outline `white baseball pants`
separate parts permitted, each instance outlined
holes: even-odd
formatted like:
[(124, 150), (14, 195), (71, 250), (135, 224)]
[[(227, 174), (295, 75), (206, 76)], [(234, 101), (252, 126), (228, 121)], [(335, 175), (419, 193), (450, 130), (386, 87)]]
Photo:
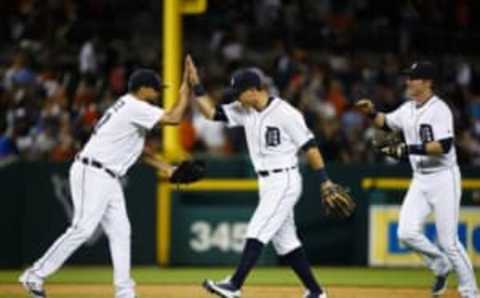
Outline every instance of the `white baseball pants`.
[(130, 276), (131, 262), (130, 258), (131, 240), (131, 229), (126, 210), (125, 201), (120, 181), (111, 177), (103, 170), (85, 165), (76, 160), (70, 168), (70, 184), (74, 210), (74, 217), (71, 225), (64, 234), (60, 236), (41, 258), (29, 269), (39, 277), (45, 278), (57, 271), (79, 246), (80, 247), (92, 234), (100, 222), (108, 238), (114, 271), (114, 282), (116, 290), (116, 298), (135, 298), (134, 283)]
[[(472, 265), (464, 248), (459, 240), (457, 231), (461, 194), (461, 177), (458, 167), (455, 167), (430, 174), (419, 174), (415, 173), (413, 179), (403, 203), (400, 213), (398, 236), (402, 242), (422, 255), (428, 267), (437, 275), (443, 275), (452, 267), (458, 273), (459, 284), (459, 291), (462, 297), (469, 298), (477, 298), (478, 290)], [(433, 212), (434, 214), (439, 247), (432, 243), (423, 233), (423, 227), (428, 215)]]
[(259, 177), (259, 203), (249, 223), (247, 231), (247, 238), (254, 238), (265, 244), (272, 242), (276, 252), (280, 255), (285, 255), (301, 246), (301, 243), (296, 234), (296, 227), (294, 219), (294, 208), (301, 194), (302, 188), (302, 180), (298, 169), (292, 169), (277, 173), (272, 173), (265, 177)]

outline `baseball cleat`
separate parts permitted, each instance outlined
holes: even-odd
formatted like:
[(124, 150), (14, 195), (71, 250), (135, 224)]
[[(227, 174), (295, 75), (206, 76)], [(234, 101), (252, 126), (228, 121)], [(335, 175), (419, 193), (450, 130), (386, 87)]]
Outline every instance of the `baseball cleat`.
[(447, 287), (447, 281), (448, 273), (444, 275), (436, 276), (434, 283), (432, 287), (432, 296), (436, 297), (441, 295), (446, 291)]
[(241, 296), (241, 291), (233, 286), (230, 281), (230, 277), (228, 277), (222, 281), (218, 282), (215, 282), (211, 280), (205, 280), (202, 285), (207, 291), (220, 297), (225, 298), (240, 298)]
[(310, 293), (308, 290), (303, 297), (304, 298), (328, 298), (326, 292), (320, 293), (322, 294), (316, 293)]
[(31, 296), (33, 298), (46, 298), (46, 292), (43, 287), (43, 280), (28, 270), (27, 270), (19, 277), (19, 281), (28, 292)]

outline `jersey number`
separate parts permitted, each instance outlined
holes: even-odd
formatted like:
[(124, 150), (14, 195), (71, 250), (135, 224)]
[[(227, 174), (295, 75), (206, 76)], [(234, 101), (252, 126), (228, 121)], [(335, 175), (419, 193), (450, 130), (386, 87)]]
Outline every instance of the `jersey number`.
[(423, 144), (424, 143), (430, 142), (434, 140), (433, 130), (431, 125), (427, 124), (420, 124), (420, 138)]
[(265, 134), (266, 146), (269, 147), (273, 147), (278, 146), (281, 142), (280, 133), (280, 129), (276, 127), (273, 127), (267, 126), (267, 129)]
[(125, 102), (121, 100), (117, 102), (114, 105), (108, 109), (97, 123), (95, 126), (94, 131), (94, 133), (98, 132), (99, 129), (108, 122), (108, 121), (111, 117), (113, 113), (117, 112), (120, 108), (124, 106)]

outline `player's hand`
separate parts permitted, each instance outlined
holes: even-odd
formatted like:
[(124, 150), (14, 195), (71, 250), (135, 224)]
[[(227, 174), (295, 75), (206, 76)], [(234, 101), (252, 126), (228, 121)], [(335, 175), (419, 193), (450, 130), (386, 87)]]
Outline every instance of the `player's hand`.
[(334, 184), (333, 183), (331, 180), (327, 180), (321, 184), (321, 188), (322, 190), (330, 187)]
[(356, 109), (365, 115), (371, 115), (375, 113), (375, 107), (372, 101), (373, 100), (371, 100), (367, 98), (363, 98), (359, 100), (354, 104), (355, 109)]
[(172, 165), (167, 162), (160, 159), (152, 152), (149, 150), (144, 150), (142, 160), (147, 164), (153, 167), (159, 171), (159, 177), (163, 179), (169, 180), (175, 171), (177, 167), (176, 167)]
[(187, 97), (190, 90), (189, 79), (189, 75), (190, 69), (187, 62), (190, 55), (187, 55), (184, 62), (184, 70), (182, 78), (182, 80), (180, 88), (180, 92), (181, 94), (185, 94)]
[(194, 86), (200, 83), (200, 81), (197, 69), (190, 55), (187, 55), (186, 62), (188, 70), (189, 68), (188, 76), (188, 80), (191, 86)]

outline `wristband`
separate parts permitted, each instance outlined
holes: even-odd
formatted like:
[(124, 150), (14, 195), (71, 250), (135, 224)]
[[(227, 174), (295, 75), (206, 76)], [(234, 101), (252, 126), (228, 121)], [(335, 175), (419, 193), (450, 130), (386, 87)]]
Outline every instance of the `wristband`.
[(197, 84), (193, 86), (193, 91), (196, 97), (200, 97), (205, 95), (206, 93), (204, 86), (200, 83), (197, 83)]
[(326, 170), (323, 168), (321, 169), (316, 170), (316, 173), (320, 182), (320, 184), (322, 184), (328, 180), (329, 180)]
[(423, 144), (413, 145), (409, 145), (407, 146), (407, 150), (408, 154), (423, 155), (427, 155), (426, 148), (425, 144), (421, 143)]

